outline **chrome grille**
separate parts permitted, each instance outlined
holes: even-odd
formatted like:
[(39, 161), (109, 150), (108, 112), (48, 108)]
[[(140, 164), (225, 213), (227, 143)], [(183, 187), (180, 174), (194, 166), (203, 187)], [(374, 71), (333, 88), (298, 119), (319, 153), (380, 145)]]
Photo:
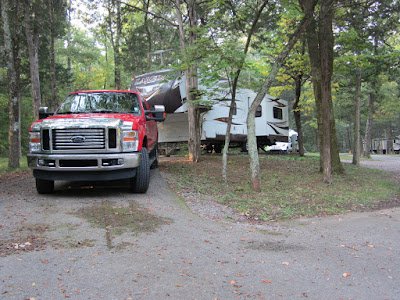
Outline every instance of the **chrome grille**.
[(53, 150), (100, 150), (106, 148), (105, 128), (69, 128), (67, 129), (53, 129)]

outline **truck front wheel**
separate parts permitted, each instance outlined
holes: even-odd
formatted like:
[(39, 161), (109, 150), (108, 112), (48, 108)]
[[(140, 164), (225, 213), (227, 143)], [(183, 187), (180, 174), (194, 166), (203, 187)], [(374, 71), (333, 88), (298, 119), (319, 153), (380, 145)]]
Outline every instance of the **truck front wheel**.
[(37, 179), (36, 180), (36, 188), (38, 193), (41, 194), (45, 194), (52, 193), (54, 190), (54, 181), (49, 180)]
[(150, 171), (149, 158), (148, 153), (146, 148), (144, 148), (140, 151), (141, 155), (140, 164), (137, 168), (136, 171), (136, 175), (135, 177), (131, 179), (131, 188), (132, 192), (139, 193), (146, 193), (148, 189), (150, 180)]

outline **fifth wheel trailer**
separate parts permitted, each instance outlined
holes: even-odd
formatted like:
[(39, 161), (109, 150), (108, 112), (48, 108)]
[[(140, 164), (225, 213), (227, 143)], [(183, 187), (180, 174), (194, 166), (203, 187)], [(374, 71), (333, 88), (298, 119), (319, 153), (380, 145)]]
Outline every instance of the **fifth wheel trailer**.
[[(167, 113), (166, 120), (158, 126), (160, 143), (168, 143), (187, 142), (189, 138), (185, 82), (185, 78), (171, 69), (167, 69), (144, 74), (134, 77), (131, 82), (130, 89), (138, 91), (148, 102), (151, 106), (159, 104), (164, 105)], [(289, 119), (288, 104), (286, 100), (266, 95), (257, 109), (255, 117), (257, 142), (260, 148), (273, 145), (277, 142), (288, 142), (289, 130)], [(207, 150), (221, 151), (225, 138), (231, 101), (231, 95), (224, 87), (217, 92), (213, 92), (211, 97), (206, 93), (202, 100), (207, 101), (209, 109), (202, 112), (201, 119), (202, 132), (201, 141)], [(236, 104), (230, 134), (230, 141), (245, 148), (247, 138), (247, 116), (249, 108), (257, 95), (254, 91), (247, 89), (238, 89), (236, 96)], [(222, 88), (224, 83), (222, 80), (218, 86)], [(199, 87), (204, 91), (203, 85)]]

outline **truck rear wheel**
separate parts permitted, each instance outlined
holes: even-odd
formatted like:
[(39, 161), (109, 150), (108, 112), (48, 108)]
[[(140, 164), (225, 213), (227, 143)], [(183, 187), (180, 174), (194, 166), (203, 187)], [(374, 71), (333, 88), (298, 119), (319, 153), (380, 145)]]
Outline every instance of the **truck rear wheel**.
[(52, 193), (54, 190), (54, 181), (49, 180), (37, 179), (36, 180), (36, 188), (38, 193), (41, 194), (45, 194)]
[(137, 168), (136, 171), (136, 177), (132, 178), (131, 181), (131, 188), (132, 192), (139, 193), (146, 193), (148, 189), (150, 180), (150, 171), (149, 158), (148, 153), (146, 148), (144, 148), (140, 151), (141, 155), (140, 164)]

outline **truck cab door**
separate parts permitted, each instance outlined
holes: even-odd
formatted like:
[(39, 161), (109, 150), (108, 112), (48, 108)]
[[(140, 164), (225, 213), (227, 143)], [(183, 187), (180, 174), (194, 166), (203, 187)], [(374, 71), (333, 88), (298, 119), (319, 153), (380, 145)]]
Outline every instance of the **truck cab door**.
[[(150, 150), (156, 145), (157, 141), (157, 122), (154, 120), (147, 120), (146, 123), (146, 127), (147, 139), (148, 149)], [(150, 107), (147, 101), (143, 101), (143, 108), (146, 110), (150, 110)]]

